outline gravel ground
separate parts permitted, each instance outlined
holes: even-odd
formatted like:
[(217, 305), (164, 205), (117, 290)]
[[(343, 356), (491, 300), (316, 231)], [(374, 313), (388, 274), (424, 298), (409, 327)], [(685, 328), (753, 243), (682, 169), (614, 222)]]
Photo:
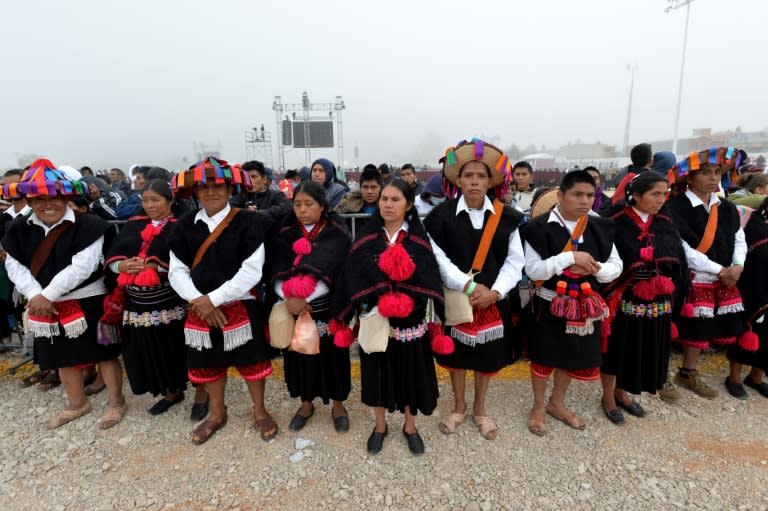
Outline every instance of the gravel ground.
[[(129, 397), (130, 412), (122, 423), (102, 433), (95, 424), (106, 402), (105, 392), (93, 398), (94, 412), (55, 431), (44, 430), (43, 423), (64, 405), (63, 390), (20, 389), (17, 381), (5, 376), (0, 383), (0, 445), (4, 457), (0, 471), (0, 509), (16, 510), (147, 509), (185, 510), (200, 509), (320, 509), (457, 510), (716, 509), (768, 509), (768, 401), (749, 389), (750, 399), (745, 403), (724, 395), (710, 402), (687, 392), (681, 404), (670, 405), (645, 394), (640, 402), (651, 413), (644, 419), (629, 417), (622, 428), (611, 425), (599, 409), (600, 384), (578, 382), (571, 387), (569, 405), (588, 420), (586, 431), (577, 431), (549, 418), (549, 436), (536, 438), (525, 430), (532, 395), (524, 366), (520, 363), (491, 384), (488, 409), (501, 428), (496, 441), (483, 440), (469, 418), (454, 435), (442, 436), (436, 425), (438, 415), (416, 418), (428, 452), (419, 458), (411, 455), (400, 432), (402, 416), (388, 415), (390, 431), (380, 455), (368, 456), (364, 446), (373, 424), (372, 413), (359, 402), (359, 381), (356, 377), (348, 408), (352, 424), (349, 432), (341, 436), (332, 429), (329, 407), (320, 406), (302, 433), (288, 432), (287, 424), (299, 404), (288, 395), (277, 373), (267, 384), (268, 405), (281, 427), (279, 437), (266, 444), (251, 427), (246, 389), (243, 381), (232, 377), (228, 390), (229, 424), (202, 447), (190, 443), (189, 400), (156, 418), (144, 412), (155, 400), (149, 396)], [(706, 365), (706, 380), (721, 389), (726, 364), (716, 356)], [(438, 414), (449, 411), (450, 386), (442, 373)]]

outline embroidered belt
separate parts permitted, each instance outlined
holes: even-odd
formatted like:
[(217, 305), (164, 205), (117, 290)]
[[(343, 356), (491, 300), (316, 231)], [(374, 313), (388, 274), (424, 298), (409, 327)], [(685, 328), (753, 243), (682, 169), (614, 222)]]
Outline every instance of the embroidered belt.
[(422, 337), (428, 332), (427, 322), (423, 322), (417, 326), (406, 328), (402, 328), (390, 327), (390, 338), (394, 339), (401, 342), (408, 342)]
[(630, 301), (622, 300), (620, 306), (621, 312), (626, 315), (636, 317), (644, 317), (653, 318), (672, 313), (672, 304), (670, 300), (666, 300), (662, 302), (644, 303), (635, 303)]
[(171, 309), (139, 313), (127, 311), (124, 311), (123, 320), (124, 325), (136, 327), (150, 327), (169, 324), (173, 322), (185, 319), (187, 312), (187, 306), (178, 306)]

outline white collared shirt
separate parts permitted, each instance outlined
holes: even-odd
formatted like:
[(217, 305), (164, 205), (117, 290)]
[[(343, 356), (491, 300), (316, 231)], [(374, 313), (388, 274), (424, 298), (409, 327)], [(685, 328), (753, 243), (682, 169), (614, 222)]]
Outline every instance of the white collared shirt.
[[(527, 241), (525, 247), (525, 270), (528, 277), (534, 281), (545, 281), (561, 273), (575, 263), (574, 251), (562, 252), (544, 260)], [(605, 262), (598, 262), (601, 267), (595, 277), (599, 283), (609, 283), (619, 277), (623, 268), (623, 263), (614, 244), (612, 244), (610, 255)], [(561, 217), (569, 233), (573, 233), (577, 222), (567, 220)], [(548, 216), (548, 223), (553, 222), (560, 225), (561, 221), (554, 209)], [(578, 241), (583, 242), (583, 234)]]
[[(41, 294), (47, 299), (53, 302), (84, 298), (104, 294), (107, 290), (102, 278), (80, 289), (74, 290), (97, 270), (102, 259), (102, 250), (105, 237), (101, 236), (88, 247), (73, 255), (71, 263), (55, 275), (48, 285), (44, 289), (32, 274), (29, 268), (14, 259), (11, 255), (7, 255), (5, 263), (9, 278), (15, 285), (18, 291), (29, 299)], [(60, 221), (50, 227), (41, 222), (33, 212), (26, 221), (30, 225), (36, 225), (42, 228), (46, 236), (55, 227), (66, 221), (75, 222), (75, 216), (73, 211), (69, 207)]]
[[(260, 282), (265, 258), (265, 251), (263, 243), (248, 257), (244, 260), (240, 268), (234, 276), (208, 295), (213, 306), (217, 307), (241, 300), (247, 300), (255, 298), (249, 293), (251, 289)], [(204, 295), (196, 287), (191, 277), (191, 269), (178, 258), (171, 249), (170, 256), (168, 277), (172, 287), (181, 298), (189, 302)], [(204, 222), (212, 233), (228, 214), (231, 208), (228, 203), (226, 207), (212, 216), (208, 216), (204, 208), (200, 209), (195, 217), (195, 224), (199, 221)]]
[[(723, 266), (710, 259), (703, 253), (690, 246), (685, 240), (681, 240), (689, 267), (694, 273), (693, 283), (711, 283), (719, 280), (719, 274), (722, 270)], [(736, 233), (734, 247), (731, 264), (738, 264), (743, 265), (747, 252), (747, 247), (744, 230), (740, 227)], [(703, 207), (709, 213), (713, 204), (720, 204), (721, 200), (714, 192), (710, 196), (709, 203), (705, 203), (695, 194), (690, 190), (686, 190), (685, 195), (693, 207)]]
[[(521, 280), (524, 261), (523, 249), (518, 229), (516, 229), (509, 238), (507, 256), (490, 290), (498, 292), (503, 299)], [(451, 261), (443, 250), (429, 237), (432, 248), (437, 260), (443, 284), (448, 289), (462, 291), (471, 278)], [(485, 197), (482, 209), (469, 209), (463, 196), (458, 199), (456, 215), (463, 211), (467, 212), (474, 229), (478, 230), (483, 228), (483, 223), (485, 219), (485, 211), (489, 210), (492, 215), (496, 213), (489, 198)]]
[(21, 215), (25, 215), (30, 212), (31, 212), (31, 208), (28, 204), (24, 204), (26, 205), (18, 212), (15, 211), (15, 207), (12, 205), (7, 209), (6, 209), (4, 213), (9, 215), (10, 217), (14, 219), (18, 216)]
[(389, 244), (390, 245), (394, 244), (397, 240), (400, 232), (408, 232), (409, 226), (408, 222), (404, 221), (400, 228), (395, 231), (391, 237), (385, 227), (382, 227)]

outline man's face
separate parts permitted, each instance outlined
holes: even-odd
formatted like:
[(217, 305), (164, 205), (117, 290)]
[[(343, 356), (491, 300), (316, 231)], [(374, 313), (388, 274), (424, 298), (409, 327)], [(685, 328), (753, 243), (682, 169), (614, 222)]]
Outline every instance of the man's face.
[(250, 191), (255, 192), (263, 192), (266, 188), (268, 184), (268, 179), (256, 170), (249, 170), (248, 173), (251, 179), (252, 185)]
[(694, 193), (701, 195), (711, 194), (717, 192), (721, 180), (720, 167), (716, 165), (706, 165), (699, 170), (688, 174), (687, 178), (689, 186)]
[(217, 184), (210, 181), (205, 185), (198, 185), (195, 189), (195, 193), (198, 200), (205, 209), (207, 214), (211, 216), (217, 213), (226, 207), (233, 188), (225, 184)]
[(600, 187), (601, 185), (600, 174), (597, 172), (592, 170), (588, 170), (590, 171), (587, 171), (593, 178), (595, 182), (596, 187)]
[(400, 178), (407, 183), (412, 186), (416, 183), (416, 175), (413, 170), (409, 169), (402, 169), (400, 172)]
[(490, 179), (489, 172), (485, 165), (479, 161), (470, 161), (463, 167), (457, 180), (457, 184), (468, 201), (475, 203), (482, 203), (490, 185)]
[(134, 173), (134, 179), (133, 183), (134, 187), (134, 190), (141, 191), (143, 190), (147, 183), (147, 180), (144, 174), (140, 173), (136, 173), (135, 175)]
[(362, 182), (360, 188), (362, 197), (366, 205), (375, 205), (378, 201), (381, 190), (381, 188), (376, 180), (367, 180)]
[(591, 184), (579, 182), (564, 193), (558, 190), (557, 196), (560, 206), (560, 210), (564, 217), (569, 220), (577, 219), (582, 216), (588, 214), (592, 207), (595, 197), (595, 189)]
[(101, 193), (99, 189), (95, 184), (89, 182), (88, 187), (88, 197), (90, 200), (94, 200), (98, 199), (101, 195)]
[(49, 226), (53, 225), (63, 218), (67, 209), (67, 200), (60, 196), (48, 197), (50, 196), (41, 196), (29, 199), (30, 206), (37, 217), (45, 224)]
[(124, 177), (122, 173), (116, 170), (111, 170), (110, 173), (110, 179), (113, 184), (118, 183), (122, 181)]
[(514, 169), (514, 179), (517, 185), (517, 190), (523, 191), (527, 191), (529, 189), (532, 179), (532, 174), (527, 168), (523, 167), (519, 167)]
[(319, 164), (315, 164), (311, 170), (311, 180), (320, 184), (324, 186), (326, 178), (326, 173), (324, 167)]

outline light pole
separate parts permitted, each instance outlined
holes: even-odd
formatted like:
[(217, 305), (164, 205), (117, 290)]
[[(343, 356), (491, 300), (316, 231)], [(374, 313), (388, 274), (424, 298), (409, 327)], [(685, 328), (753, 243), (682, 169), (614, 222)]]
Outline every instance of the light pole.
[(625, 155), (629, 153), (629, 137), (631, 120), (631, 116), (633, 93), (633, 89), (634, 83), (635, 73), (637, 69), (637, 64), (627, 65), (627, 70), (631, 72), (631, 79), (629, 93), (628, 106), (624, 138), (624, 142), (623, 146)]
[(690, 10), (690, 4), (695, 0), (668, 0), (668, 5), (665, 11), (667, 13), (685, 6), (686, 8), (686, 14), (683, 46), (681, 63), (678, 95), (673, 139), (672, 152), (677, 155), (678, 132), (683, 85), (686, 52)]

